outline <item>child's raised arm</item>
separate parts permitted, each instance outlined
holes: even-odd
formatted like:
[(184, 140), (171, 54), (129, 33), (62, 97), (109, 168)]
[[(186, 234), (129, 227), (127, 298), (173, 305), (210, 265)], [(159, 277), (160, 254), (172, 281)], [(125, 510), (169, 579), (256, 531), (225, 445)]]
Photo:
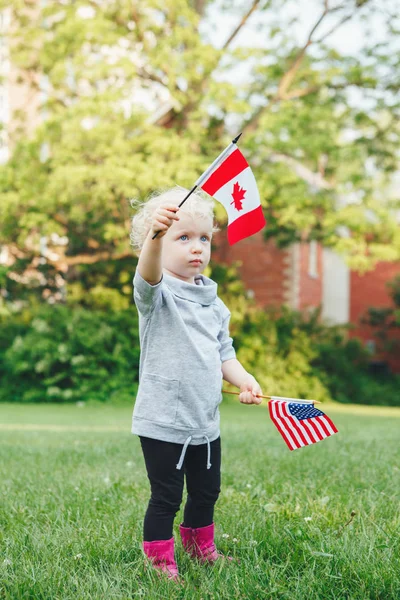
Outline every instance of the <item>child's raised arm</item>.
[[(176, 214), (180, 207), (170, 204), (161, 204), (153, 213), (151, 226), (140, 253), (138, 264), (137, 268), (142, 278), (147, 281), (150, 285), (155, 285), (160, 282), (162, 275), (162, 247), (163, 241), (162, 239), (172, 225), (174, 220), (178, 221), (180, 217)], [(152, 239), (156, 232), (159, 232), (156, 238)]]

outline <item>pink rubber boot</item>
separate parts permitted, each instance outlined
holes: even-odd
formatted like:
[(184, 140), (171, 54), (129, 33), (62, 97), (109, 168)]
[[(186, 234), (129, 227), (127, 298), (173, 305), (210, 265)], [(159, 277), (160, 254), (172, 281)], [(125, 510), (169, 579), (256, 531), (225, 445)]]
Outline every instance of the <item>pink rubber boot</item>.
[(182, 526), (181, 524), (179, 528), (182, 542), (185, 551), (189, 553), (191, 557), (195, 557), (195, 551), (194, 553), (193, 543), (192, 528)]
[[(211, 525), (199, 528), (187, 528), (180, 525), (180, 533), (183, 545), (192, 558), (198, 558), (204, 563), (212, 563), (225, 556), (217, 552), (214, 541), (214, 522)], [(227, 560), (232, 560), (230, 556)]]
[(145, 554), (150, 560), (154, 568), (166, 573), (169, 579), (179, 579), (179, 575), (177, 565), (174, 556), (174, 537), (168, 540), (146, 541), (143, 542), (143, 549)]

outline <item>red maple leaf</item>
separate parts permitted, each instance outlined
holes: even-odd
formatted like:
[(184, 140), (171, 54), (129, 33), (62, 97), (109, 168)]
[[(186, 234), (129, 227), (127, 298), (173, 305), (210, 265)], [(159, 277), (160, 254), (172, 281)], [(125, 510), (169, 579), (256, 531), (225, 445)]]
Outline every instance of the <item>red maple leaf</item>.
[(233, 190), (231, 194), (233, 198), (233, 201), (231, 202), (238, 211), (243, 210), (242, 201), (246, 192), (245, 188), (241, 188), (238, 182), (235, 182), (234, 185)]

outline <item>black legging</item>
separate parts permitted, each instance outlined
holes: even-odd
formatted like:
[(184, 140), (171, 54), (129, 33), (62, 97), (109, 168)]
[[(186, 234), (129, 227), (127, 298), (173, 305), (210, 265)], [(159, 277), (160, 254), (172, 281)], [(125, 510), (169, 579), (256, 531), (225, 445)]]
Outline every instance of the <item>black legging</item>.
[(207, 444), (195, 445), (188, 445), (182, 470), (175, 469), (184, 444), (171, 443), (140, 436), (140, 440), (144, 456), (147, 472), (151, 487), (151, 495), (144, 521), (144, 541), (150, 541), (171, 539), (174, 519), (181, 505), (185, 474), (188, 496), (184, 511), (184, 526), (194, 528), (207, 526), (213, 522), (214, 506), (218, 498), (220, 491), (221, 442), (219, 438), (211, 443), (211, 468), (207, 470)]

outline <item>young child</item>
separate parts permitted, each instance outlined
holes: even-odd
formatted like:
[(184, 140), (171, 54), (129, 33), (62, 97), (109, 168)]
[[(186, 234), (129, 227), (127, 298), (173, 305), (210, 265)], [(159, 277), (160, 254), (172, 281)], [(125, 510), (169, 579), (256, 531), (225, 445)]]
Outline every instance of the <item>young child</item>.
[(174, 556), (173, 522), (181, 504), (186, 474), (187, 499), (180, 531), (183, 547), (192, 556), (210, 564), (223, 555), (217, 553), (214, 542), (214, 507), (220, 492), (221, 443), (219, 405), (222, 399), (222, 378), (241, 389), (239, 400), (245, 404), (260, 404), (262, 391), (255, 378), (246, 371), (236, 357), (229, 331), (230, 312), (217, 295), (217, 284), (202, 273), (210, 261), (212, 233), (218, 230), (213, 226), (213, 203), (202, 193), (194, 193), (179, 210), (178, 205), (188, 193), (186, 189), (177, 187), (141, 203), (132, 221), (131, 241), (139, 253), (139, 260), (133, 281), (135, 302), (139, 313), (139, 331), (141, 351), (139, 374), (139, 387), (133, 413), (132, 432), (139, 435), (151, 489), (151, 495), (144, 521), (144, 552), (154, 567), (163, 571), (171, 578), (178, 578), (178, 571)]

